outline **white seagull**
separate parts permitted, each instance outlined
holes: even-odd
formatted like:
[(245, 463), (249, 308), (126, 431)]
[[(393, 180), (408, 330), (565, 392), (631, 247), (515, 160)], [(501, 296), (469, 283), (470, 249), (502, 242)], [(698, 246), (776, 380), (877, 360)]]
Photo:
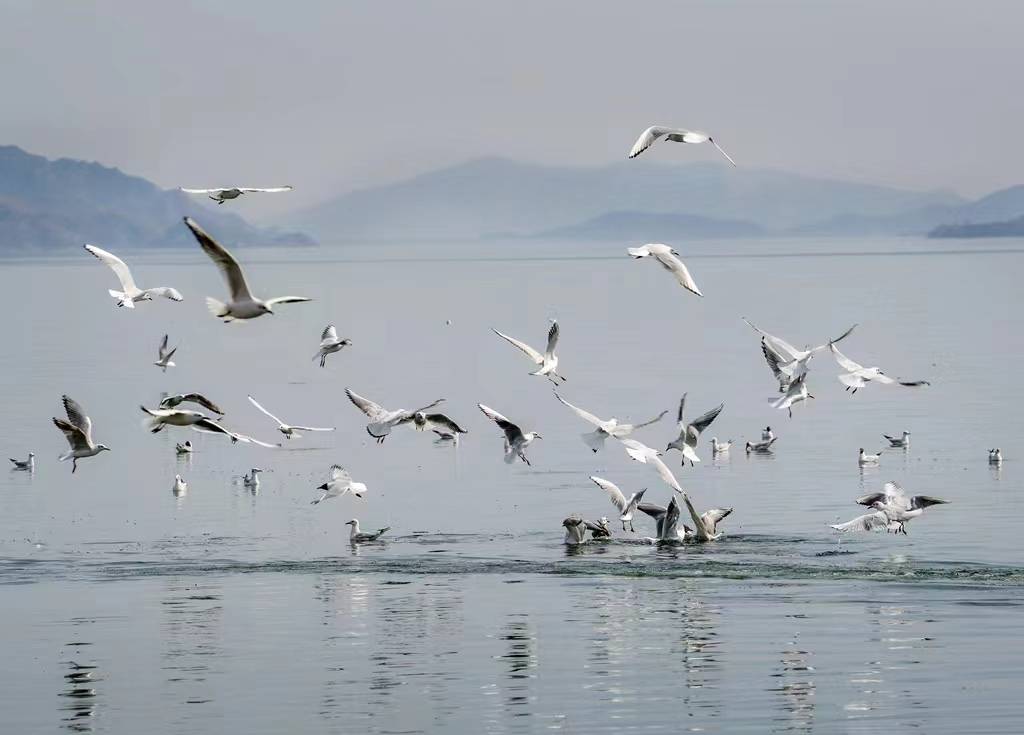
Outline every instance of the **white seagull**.
[(53, 422), (64, 434), (70, 445), (70, 450), (59, 457), (60, 461), (72, 460), (72, 472), (76, 472), (78, 459), (95, 456), (103, 451), (110, 451), (109, 447), (101, 443), (94, 443), (92, 437), (92, 422), (79, 404), (67, 395), (63, 395), (62, 400), (68, 419), (53, 418)]
[(416, 431), (431, 431), (442, 440), (452, 441), (455, 447), (459, 445), (459, 435), (468, 433), (468, 431), (462, 428), (453, 420), (444, 414), (438, 413), (427, 413), (423, 411), (418, 411), (413, 414), (412, 420)]
[(118, 307), (134, 308), (134, 302), (152, 301), (154, 297), (163, 297), (175, 301), (182, 301), (183, 297), (180, 292), (173, 288), (167, 287), (150, 288), (145, 290), (138, 288), (127, 265), (119, 258), (111, 253), (93, 245), (85, 244), (84, 249), (110, 267), (114, 272), (121, 284), (122, 291), (109, 290), (108, 293), (118, 301)]
[(242, 483), (244, 487), (255, 493), (258, 491), (260, 484), (259, 474), (265, 471), (261, 468), (252, 467), (249, 473), (242, 476)]
[(560, 332), (557, 320), (551, 320), (546, 349), (542, 354), (523, 342), (492, 328), (495, 333), (525, 353), (535, 364), (540, 366), (536, 371), (529, 374), (547, 377), (553, 383), (557, 385), (559, 380), (565, 382), (565, 378), (556, 372), (560, 359), (554, 354)]
[(807, 373), (809, 360), (816, 354), (829, 348), (829, 345), (843, 340), (853, 332), (857, 325), (853, 325), (841, 335), (830, 342), (803, 350), (798, 349), (783, 339), (770, 334), (761, 329), (745, 318), (742, 319), (749, 326), (762, 335), (761, 345), (763, 354), (773, 374), (779, 383), (781, 393), (785, 393), (793, 380)]
[(172, 489), (172, 492), (175, 497), (180, 497), (186, 494), (188, 486), (186, 481), (177, 473)]
[(761, 436), (762, 441), (769, 441), (774, 440), (775, 436), (770, 426), (766, 426), (762, 431)]
[(504, 462), (511, 465), (518, 456), (529, 467), (530, 463), (525, 453), (526, 448), (536, 439), (542, 439), (541, 435), (533, 431), (525, 433), (516, 425), (494, 410), (482, 404), (477, 405), (486, 416), (497, 424), (504, 434)]
[(714, 421), (724, 408), (724, 403), (700, 416), (692, 422), (688, 423), (684, 421), (683, 416), (687, 394), (685, 392), (680, 401), (677, 416), (677, 423), (679, 430), (679, 436), (667, 445), (665, 452), (675, 449), (681, 451), (683, 455), (683, 466), (688, 459), (692, 466), (697, 462), (701, 461), (696, 453), (697, 444), (701, 433)]
[(627, 438), (620, 441), (629, 456), (634, 460), (644, 464), (650, 464), (655, 468), (662, 480), (678, 493), (683, 493), (682, 488), (669, 468), (660, 457), (661, 453), (646, 445), (634, 439)]
[(372, 533), (361, 531), (358, 519), (352, 519), (344, 525), (351, 525), (351, 530), (349, 539), (351, 544), (367, 543), (378, 541), (383, 534), (390, 530), (390, 527), (383, 527)]
[(21, 460), (10, 458), (10, 460), (13, 464), (11, 469), (17, 471), (23, 471), (34, 472), (35, 466), (35, 455), (33, 452), (29, 452), (27, 460)]
[(905, 381), (892, 378), (886, 375), (877, 367), (866, 368), (845, 356), (831, 343), (830, 347), (837, 362), (847, 372), (838, 376), (839, 381), (846, 386), (846, 390), (855, 393), (869, 382), (876, 382), (883, 385), (898, 385), (906, 387), (918, 387), (931, 385), (927, 380), (921, 380)]
[(892, 448), (909, 448), (910, 444), (910, 438), (911, 434), (907, 431), (903, 431), (901, 437), (895, 437), (885, 434), (882, 436), (887, 440), (888, 440)]
[(228, 251), (211, 237), (190, 218), (186, 216), (184, 220), (203, 250), (218, 267), (228, 287), (230, 293), (228, 302), (224, 303), (210, 297), (206, 298), (207, 307), (212, 314), (226, 322), (256, 318), (266, 314), (274, 314), (273, 306), (283, 303), (311, 302), (310, 298), (298, 296), (286, 296), (263, 300), (253, 296), (238, 262)]
[(361, 396), (346, 388), (345, 392), (353, 404), (363, 412), (370, 420), (366, 427), (368, 434), (377, 440), (377, 443), (382, 443), (391, 432), (394, 427), (413, 421), (416, 413), (426, 411), (442, 403), (445, 399), (438, 399), (426, 406), (411, 411), (406, 409), (388, 410), (372, 401)]
[(176, 408), (183, 403), (193, 403), (201, 406), (212, 412), (222, 416), (225, 413), (218, 406), (201, 394), (195, 393), (167, 395), (160, 402), (159, 407), (165, 409)]
[(562, 524), (566, 531), (564, 543), (571, 546), (580, 545), (586, 541), (586, 531), (591, 531), (592, 539), (609, 538), (611, 534), (608, 519), (604, 517), (598, 521), (587, 521), (575, 515), (564, 519)]
[(176, 444), (176, 455), (188, 455), (193, 453), (193, 448), (192, 444), (190, 440), (186, 440), (185, 442)]
[(354, 482), (348, 471), (338, 464), (334, 464), (331, 468), (330, 479), (316, 489), (323, 491), (319, 498), (312, 500), (311, 504), (318, 504), (326, 499), (344, 496), (349, 493), (360, 499), (367, 491), (366, 484), (359, 482)]
[(249, 394), (248, 399), (251, 404), (278, 424), (278, 429), (288, 440), (300, 438), (302, 435), (299, 431), (320, 432), (328, 432), (335, 431), (335, 428), (330, 428), (312, 427), (286, 424), (274, 415), (269, 412)]
[(703, 296), (682, 260), (678, 257), (679, 253), (669, 246), (664, 244), (653, 243), (637, 247), (627, 247), (627, 253), (635, 259), (639, 259), (653, 256), (659, 264), (672, 273), (681, 286), (699, 296)]
[(777, 439), (777, 437), (773, 436), (770, 439), (753, 442), (747, 441), (745, 445), (745, 450), (747, 454), (753, 453), (766, 454), (772, 453), (772, 446)]
[(714, 455), (728, 453), (733, 443), (731, 439), (726, 442), (720, 442), (716, 437), (712, 437), (711, 441), (712, 449)]
[(144, 406), (139, 407), (149, 418), (144, 421), (144, 426), (152, 433), (158, 433), (168, 426), (188, 428), (201, 433), (223, 434), (229, 437), (233, 442), (251, 443), (268, 448), (274, 448), (274, 445), (256, 439), (227, 429), (217, 421), (197, 411), (178, 409), (149, 409)]
[(637, 506), (646, 491), (646, 487), (632, 494), (627, 498), (614, 483), (596, 476), (590, 476), (591, 480), (608, 495), (612, 503), (620, 513), (619, 519), (622, 524), (623, 531), (627, 530), (626, 525), (628, 521), (630, 532), (634, 531), (632, 520)]
[(168, 350), (168, 346), (169, 336), (165, 334), (158, 348), (158, 360), (153, 364), (162, 368), (163, 372), (166, 372), (167, 368), (177, 366), (171, 359), (178, 347)]
[(788, 410), (789, 418), (792, 418), (792, 409), (793, 405), (810, 399), (814, 399), (814, 395), (810, 394), (806, 384), (807, 373), (805, 372), (792, 379), (788, 385), (783, 395), (772, 402), (771, 407), (782, 410)]
[(321, 340), (318, 352), (312, 358), (314, 361), (319, 360), (321, 368), (325, 367), (326, 363), (327, 355), (338, 352), (353, 343), (348, 339), (339, 339), (335, 326), (333, 324), (327, 326), (322, 333)]
[(737, 166), (735, 162), (719, 145), (711, 136), (704, 132), (692, 130), (662, 126), (652, 126), (644, 130), (635, 143), (628, 154), (628, 158), (635, 158), (649, 148), (653, 143), (662, 138), (669, 141), (692, 144), (700, 144), (709, 141), (733, 166)]
[(267, 187), (263, 188), (255, 187), (231, 187), (202, 189), (179, 187), (180, 191), (192, 194), (206, 194), (211, 200), (215, 201), (219, 204), (223, 204), (225, 201), (235, 199), (247, 193), (276, 193), (292, 191), (294, 187), (290, 186)]
[(687, 534), (686, 540), (690, 540), (698, 542), (707, 542), (717, 540), (722, 534), (717, 531), (717, 524), (733, 512), (733, 508), (713, 508), (702, 514), (698, 515), (687, 494), (683, 492), (682, 496), (694, 524), (692, 535)]
[(680, 514), (676, 496), (672, 496), (667, 507), (651, 503), (639, 503), (637, 509), (654, 519), (656, 523), (656, 529), (655, 540), (666, 542), (680, 542), (687, 539), (687, 526), (679, 527)]
[(858, 463), (861, 465), (875, 465), (879, 464), (881, 456), (880, 452), (876, 454), (866, 454), (864, 448), (859, 448)]
[(596, 427), (595, 431), (580, 435), (583, 441), (595, 454), (602, 449), (605, 441), (609, 436), (620, 439), (627, 437), (637, 429), (656, 423), (662, 419), (668, 412), (664, 411), (654, 419), (638, 424), (619, 423), (615, 417), (604, 420), (568, 402), (555, 391), (555, 396), (561, 403), (569, 408), (581, 418)]
[(924, 509), (933, 505), (949, 503), (949, 501), (923, 495), (908, 497), (902, 487), (894, 482), (887, 482), (881, 492), (868, 494), (857, 499), (857, 503), (874, 509), (874, 513), (862, 515), (848, 522), (831, 526), (837, 531), (865, 530), (869, 531), (878, 528), (884, 528), (888, 531), (906, 533), (905, 523), (922, 515)]

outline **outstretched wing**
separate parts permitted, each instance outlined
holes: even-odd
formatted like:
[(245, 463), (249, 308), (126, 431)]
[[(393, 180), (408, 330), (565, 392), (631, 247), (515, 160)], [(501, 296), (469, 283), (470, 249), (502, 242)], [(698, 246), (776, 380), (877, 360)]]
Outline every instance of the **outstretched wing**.
[(264, 188), (254, 187), (238, 187), (238, 190), (245, 193), (276, 193), (294, 190), (292, 186), (288, 185), (289, 186), (269, 187)]
[(121, 285), (122, 291), (126, 292), (136, 291), (137, 287), (128, 266), (121, 259), (109, 252), (90, 244), (85, 244), (84, 249), (104, 263), (113, 270)]
[(177, 290), (170, 287), (156, 287), (154, 288), (146, 289), (143, 293), (151, 297), (163, 297), (178, 302), (183, 301), (183, 295)]
[(815, 353), (826, 349), (832, 344), (838, 343), (850, 335), (859, 324), (854, 324), (842, 334), (838, 337), (831, 340), (827, 344), (818, 346), (809, 350), (810, 352)]
[(230, 253), (210, 236), (191, 218), (185, 217), (184, 222), (196, 238), (202, 249), (217, 266), (226, 282), (232, 301), (241, 301), (250, 300), (252, 296), (240, 265)]
[(523, 433), (519, 427), (511, 422), (505, 417), (492, 409), (482, 404), (477, 405), (483, 413), (497, 424), (505, 434), (507, 442), (511, 445), (523, 437)]
[(889, 519), (885, 512), (881, 511), (862, 515), (844, 523), (831, 525), (832, 528), (840, 532), (859, 531), (871, 531), (880, 528), (887, 528), (889, 524)]
[(679, 284), (696, 295), (704, 296), (682, 260), (672, 253), (668, 252), (663, 254), (657, 254), (656, 257), (663, 267), (672, 272)]
[(683, 492), (682, 488), (667, 465), (663, 462), (656, 453), (648, 459), (654, 465), (664, 482), (670, 486), (674, 490), (679, 493)]
[(492, 328), (496, 334), (521, 350), (537, 364), (542, 364), (544, 360), (543, 356), (530, 346), (512, 337)]
[(202, 189), (179, 187), (179, 191), (195, 194), (215, 194), (230, 190), (226, 188), (214, 188)]
[(209, 410), (220, 415), (225, 413), (217, 405), (202, 395), (197, 393), (189, 393), (182, 396), (182, 402), (189, 402), (200, 405)]
[(863, 370), (863, 366), (847, 357), (836, 347), (834, 343), (830, 343), (829, 347), (838, 364), (850, 373), (857, 373)]
[(307, 302), (312, 301), (312, 298), (299, 296), (282, 296), (264, 300), (266, 304), (271, 307), (278, 304)]
[[(287, 426), (281, 420), (267, 410), (260, 404), (249, 394), (248, 400), (260, 411), (269, 417), (273, 420), (280, 426)], [(293, 428), (299, 428), (298, 426)]]
[(551, 326), (549, 330), (545, 354), (549, 359), (553, 356), (559, 338), (560, 332), (559, 324), (556, 320), (552, 320)]
[(612, 503), (620, 512), (624, 512), (627, 505), (627, 501), (624, 495), (621, 491), (615, 484), (611, 482), (596, 476), (590, 476), (590, 479), (608, 495)]
[(743, 321), (756, 331), (760, 333), (774, 351), (783, 358), (782, 362), (787, 363), (797, 359), (803, 354), (803, 351), (798, 350), (788, 342), (780, 338), (766, 332), (755, 325), (744, 317)]
[(436, 413), (426, 415), (426, 420), (432, 431), (437, 432), (439, 429), (444, 432), (451, 434), (464, 434), (469, 432), (460, 426), (453, 420), (444, 414)]
[(594, 415), (570, 403), (564, 399), (556, 392), (555, 393), (557, 400), (568, 407), (581, 418), (595, 426), (599, 426), (604, 422)]
[(332, 323), (323, 330), (321, 338), (321, 345), (335, 344), (338, 340), (338, 335), (335, 327)]
[(660, 138), (670, 133), (685, 134), (686, 130), (661, 126), (651, 126), (642, 132), (632, 147), (627, 158), (634, 158), (644, 152), (655, 142)]
[(363, 397), (346, 388), (345, 390), (346, 394), (355, 406), (360, 409), (363, 413), (373, 421), (377, 421), (386, 417), (389, 412), (379, 405), (370, 400)]
[(60, 418), (54, 417), (53, 422), (64, 434), (72, 449), (89, 449), (89, 444), (83, 432), (76, 426)]
[(332, 482), (341, 482), (347, 484), (352, 482), (352, 478), (349, 472), (345, 468), (337, 464), (331, 466), (330, 474)]
[(63, 395), (62, 400), (69, 422), (81, 432), (87, 442), (91, 443), (91, 434), (92, 424), (90, 419), (79, 404), (67, 395)]
[(158, 353), (160, 358), (163, 359), (167, 356), (167, 351), (169, 340), (169, 335), (165, 334), (158, 348)]
[(690, 423), (690, 427), (695, 430), (698, 435), (702, 432), (714, 421), (724, 408), (724, 402), (718, 406), (702, 415)]

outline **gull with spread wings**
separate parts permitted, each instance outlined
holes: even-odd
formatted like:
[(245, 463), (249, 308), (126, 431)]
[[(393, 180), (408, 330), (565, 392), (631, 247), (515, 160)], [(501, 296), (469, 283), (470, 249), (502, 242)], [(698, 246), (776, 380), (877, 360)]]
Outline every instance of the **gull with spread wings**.
[(908, 381), (892, 378), (884, 374), (880, 368), (876, 367), (867, 368), (848, 358), (836, 348), (834, 343), (830, 343), (830, 348), (838, 364), (847, 372), (839, 375), (838, 380), (846, 386), (846, 390), (854, 394), (869, 382), (875, 382), (882, 385), (899, 385), (905, 387), (919, 387), (931, 385), (927, 380), (914, 380)]
[(286, 186), (270, 187), (234, 187), (212, 188), (191, 188), (179, 187), (180, 191), (192, 194), (206, 194), (211, 200), (216, 201), (219, 205), (228, 200), (236, 199), (244, 194), (253, 193), (279, 193), (293, 190), (293, 186), (287, 185)]
[(251, 443), (272, 449), (275, 445), (260, 441), (252, 437), (235, 432), (228, 429), (215, 420), (198, 411), (169, 408), (150, 409), (140, 405), (141, 410), (148, 416), (143, 425), (152, 433), (158, 433), (168, 426), (188, 428), (201, 433), (222, 434), (228, 436), (233, 442)]
[(331, 468), (329, 480), (317, 488), (322, 494), (310, 503), (318, 504), (324, 500), (343, 496), (349, 493), (360, 499), (367, 491), (367, 486), (361, 482), (355, 482), (348, 471), (340, 465), (334, 464)]
[(552, 319), (545, 352), (542, 354), (527, 344), (497, 330), (492, 328), (496, 334), (525, 353), (535, 364), (540, 366), (536, 371), (529, 374), (546, 377), (557, 386), (559, 380), (565, 382), (566, 378), (557, 373), (559, 359), (555, 354), (555, 349), (559, 338), (560, 330), (557, 320)]
[(278, 429), (288, 440), (300, 438), (302, 436), (299, 431), (320, 432), (328, 432), (335, 431), (335, 428), (330, 428), (312, 427), (286, 424), (267, 410), (249, 394), (248, 399), (251, 404), (278, 424)]
[(339, 339), (335, 326), (332, 324), (326, 327), (322, 333), (321, 340), (318, 352), (312, 358), (314, 361), (319, 360), (321, 368), (325, 367), (326, 363), (327, 355), (338, 352), (353, 343), (348, 339)]
[(127, 265), (119, 258), (111, 253), (93, 245), (87, 244), (83, 248), (111, 268), (119, 280), (122, 291), (108, 290), (109, 295), (118, 300), (117, 307), (134, 308), (135, 302), (150, 301), (155, 297), (162, 297), (175, 301), (182, 301), (183, 297), (180, 292), (173, 288), (167, 287), (159, 287), (147, 289), (140, 289), (135, 283), (132, 275)]
[(658, 140), (663, 138), (668, 141), (690, 144), (698, 144), (709, 142), (735, 167), (735, 162), (719, 145), (709, 134), (699, 131), (657, 125), (649, 127), (641, 133), (628, 154), (628, 158), (635, 158), (646, 150)]
[(838, 337), (827, 343), (803, 350), (799, 350), (783, 339), (770, 334), (761, 329), (745, 318), (742, 319), (746, 324), (762, 335), (761, 346), (766, 361), (773, 374), (778, 381), (780, 393), (785, 393), (794, 379), (807, 373), (809, 360), (816, 354), (829, 348), (829, 345), (839, 342), (849, 336), (857, 326), (856, 323)]
[(626, 438), (637, 429), (656, 423), (669, 412), (664, 411), (652, 420), (637, 424), (619, 423), (617, 419), (613, 417), (607, 420), (603, 420), (585, 410), (574, 405), (562, 398), (556, 391), (555, 396), (561, 403), (569, 408), (581, 418), (597, 428), (594, 432), (585, 433), (581, 435), (583, 441), (595, 454), (603, 448), (606, 438), (611, 437), (619, 439)]
[(518, 427), (501, 414), (482, 404), (477, 405), (486, 416), (497, 424), (504, 434), (504, 462), (511, 465), (518, 456), (529, 467), (530, 463), (525, 454), (526, 448), (536, 439), (542, 439), (541, 435), (533, 431), (525, 433)]
[(872, 508), (874, 512), (863, 515), (841, 524), (831, 525), (833, 529), (843, 532), (850, 531), (871, 531), (883, 527), (889, 532), (906, 534), (905, 523), (922, 515), (926, 507), (950, 502), (927, 495), (908, 496), (903, 488), (896, 482), (886, 482), (882, 491), (862, 496), (856, 500), (858, 504)]
[(709, 411), (689, 423), (684, 421), (683, 414), (687, 396), (685, 392), (680, 401), (677, 416), (677, 422), (679, 429), (679, 436), (667, 445), (665, 452), (675, 449), (681, 451), (683, 455), (682, 466), (688, 459), (692, 466), (697, 462), (701, 461), (696, 453), (700, 434), (714, 421), (724, 408), (724, 403)]
[(193, 403), (201, 406), (219, 415), (224, 415), (224, 411), (211, 401), (199, 393), (187, 393), (183, 394), (166, 395), (160, 402), (159, 407), (165, 409), (176, 408), (183, 403)]
[(608, 495), (611, 502), (620, 513), (619, 519), (622, 524), (623, 531), (627, 530), (627, 521), (629, 525), (629, 531), (634, 532), (633, 519), (635, 510), (646, 492), (646, 487), (632, 494), (627, 498), (619, 488), (612, 482), (596, 476), (590, 476), (591, 480)]
[(178, 348), (168, 349), (169, 336), (165, 334), (158, 348), (158, 359), (153, 365), (160, 367), (166, 373), (167, 368), (177, 366), (171, 359)]
[(368, 434), (377, 440), (379, 444), (383, 443), (394, 427), (413, 422), (415, 414), (419, 412), (424, 412), (442, 403), (445, 399), (438, 399), (426, 406), (411, 411), (406, 409), (389, 410), (370, 400), (361, 396), (346, 388), (345, 392), (353, 404), (363, 412), (370, 420), (366, 427)]
[(92, 436), (92, 422), (79, 404), (67, 395), (63, 395), (62, 400), (68, 420), (53, 417), (53, 422), (64, 434), (71, 448), (59, 457), (60, 461), (72, 460), (72, 472), (76, 472), (78, 459), (95, 456), (103, 451), (110, 451), (109, 447), (101, 443), (94, 443)]
[(636, 259), (652, 257), (665, 269), (672, 273), (679, 284), (686, 289), (699, 296), (703, 295), (676, 250), (667, 245), (658, 243), (652, 243), (637, 247), (627, 247), (627, 254)]

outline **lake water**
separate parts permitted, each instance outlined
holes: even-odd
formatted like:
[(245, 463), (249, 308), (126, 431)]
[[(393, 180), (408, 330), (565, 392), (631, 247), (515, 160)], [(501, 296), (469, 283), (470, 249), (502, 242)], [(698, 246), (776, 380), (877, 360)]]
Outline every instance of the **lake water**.
[[(0, 671), (2, 732), (494, 733), (519, 732), (1017, 732), (1024, 709), (1019, 693), (1024, 661), (1018, 641), (1024, 599), (1021, 472), (1024, 385), (1019, 378), (1022, 241), (970, 242), (911, 240), (700, 242), (679, 248), (707, 298), (692, 297), (652, 262), (628, 260), (619, 244), (496, 243), (328, 248), (296, 252), (237, 250), (257, 294), (315, 297), (250, 323), (224, 326), (206, 313), (202, 297), (224, 295), (218, 273), (198, 251), (125, 254), (142, 285), (176, 285), (187, 299), (118, 310), (106, 293), (114, 275), (88, 256), (0, 263), (0, 305), (8, 316), (1, 354), (7, 456), (37, 453), (36, 473), (0, 472), (0, 586), (5, 666)], [(644, 420), (673, 407), (687, 390), (690, 417), (725, 401), (725, 409), (706, 435), (743, 442), (771, 423), (779, 437), (773, 457), (731, 455), (681, 470), (676, 452), (666, 457), (699, 508), (733, 506), (722, 540), (702, 547), (661, 548), (643, 542), (654, 523), (638, 517), (636, 534), (571, 550), (562, 545), (562, 518), (613, 516), (614, 510), (587, 475), (600, 475), (663, 505), (671, 494), (649, 467), (631, 462), (617, 445), (594, 456), (578, 438), (588, 427), (559, 403), (521, 354), (488, 331), (497, 328), (540, 347), (551, 316), (561, 321), (562, 395), (599, 415)], [(743, 316), (797, 344), (818, 343), (858, 323), (843, 349), (852, 359), (933, 384), (920, 390), (870, 385), (854, 397), (844, 392), (829, 355), (811, 360), (811, 400), (789, 418), (769, 406), (775, 386)], [(247, 392), (288, 422), (339, 427), (269, 450), (175, 429), (153, 436), (142, 430), (139, 404), (156, 405), (162, 392), (200, 391), (222, 405), (229, 427), (277, 442), (272, 423), (246, 401)], [(860, 514), (852, 499), (889, 481), (951, 501), (908, 525), (909, 534), (835, 537), (827, 525)], [(378, 447), (342, 391), (346, 386), (389, 407), (414, 407), (445, 396), (445, 411), (470, 430), (457, 451), (403, 426)], [(85, 406), (110, 453), (82, 461), (75, 475), (55, 457), (67, 447), (52, 422), (65, 391)], [(500, 432), (475, 407), (481, 401), (545, 436), (528, 449), (534, 467), (503, 464)], [(369, 486), (369, 496), (309, 504), (335, 461)], [(913, 433), (910, 451), (885, 451), (879, 468), (858, 469), (856, 452), (905, 429)], [(355, 343), (321, 369), (310, 359), (328, 321)], [(354, 516), (367, 528), (391, 526), (387, 544), (350, 548), (344, 523)], [(179, 349), (166, 375), (151, 364), (165, 331)], [(668, 418), (636, 436), (661, 449), (676, 433)], [(255, 496), (232, 479), (254, 465), (268, 470)], [(173, 443), (190, 437), (197, 448), (191, 459), (177, 459)], [(997, 470), (986, 463), (989, 447), (1001, 446), (1007, 461)], [(170, 492), (176, 472), (190, 483), (184, 498)]]

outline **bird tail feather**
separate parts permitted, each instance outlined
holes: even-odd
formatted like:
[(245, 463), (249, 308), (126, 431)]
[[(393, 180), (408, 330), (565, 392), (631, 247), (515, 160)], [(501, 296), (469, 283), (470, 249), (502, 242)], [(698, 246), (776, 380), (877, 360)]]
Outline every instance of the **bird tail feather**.
[(206, 301), (207, 307), (211, 314), (219, 318), (227, 317), (228, 310), (226, 304), (211, 297), (206, 297)]
[(121, 306), (129, 308), (134, 308), (134, 303), (132, 299), (128, 297), (126, 293), (109, 289), (108, 292), (110, 296), (118, 300), (118, 306)]

